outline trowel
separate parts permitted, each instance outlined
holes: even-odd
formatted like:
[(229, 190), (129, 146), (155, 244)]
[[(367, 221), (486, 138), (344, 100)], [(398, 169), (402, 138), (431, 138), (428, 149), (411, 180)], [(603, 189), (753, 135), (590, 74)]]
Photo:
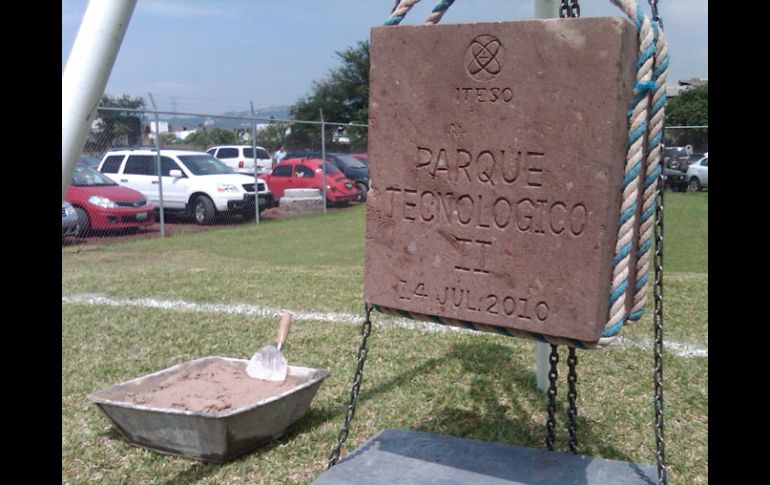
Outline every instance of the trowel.
[(291, 326), (292, 313), (288, 311), (284, 311), (279, 324), (276, 345), (267, 345), (258, 350), (251, 358), (248, 363), (246, 369), (247, 374), (252, 378), (265, 380), (282, 382), (286, 379), (288, 370), (287, 361), (281, 350), (288, 335), (290, 324)]

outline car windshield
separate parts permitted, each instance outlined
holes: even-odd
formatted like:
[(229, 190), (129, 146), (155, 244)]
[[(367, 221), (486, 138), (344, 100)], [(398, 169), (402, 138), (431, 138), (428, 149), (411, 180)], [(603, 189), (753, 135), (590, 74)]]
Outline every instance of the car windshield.
[(332, 164), (328, 162), (324, 162), (324, 171), (327, 175), (332, 174), (336, 172), (340, 172), (341, 173), (337, 167)]
[(77, 165), (75, 168), (72, 179), (71, 185), (76, 186), (108, 186), (117, 185), (116, 183), (101, 173), (83, 165)]
[[(270, 155), (263, 148), (256, 147), (257, 158), (262, 159), (269, 159)], [(249, 158), (253, 158), (253, 150), (250, 146), (249, 148), (244, 148), (244, 157)]]
[(194, 155), (181, 155), (178, 157), (193, 174), (198, 176), (224, 174), (234, 173), (234, 170), (219, 160), (207, 154), (198, 154)]
[(336, 156), (337, 158), (345, 168), (366, 168), (366, 165), (356, 158), (352, 156), (343, 154), (337, 154)]
[(102, 159), (95, 157), (86, 155), (82, 155), (79, 157), (79, 161), (88, 166), (95, 169), (99, 164), (101, 160)]

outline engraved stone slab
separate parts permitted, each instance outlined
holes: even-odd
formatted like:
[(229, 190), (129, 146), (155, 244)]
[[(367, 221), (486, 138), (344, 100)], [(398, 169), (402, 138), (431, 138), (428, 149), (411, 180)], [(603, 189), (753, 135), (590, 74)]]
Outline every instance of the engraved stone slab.
[(369, 145), (372, 186), (367, 201), (365, 264), (365, 300), (370, 303), (410, 311), (588, 341), (597, 341), (607, 319), (612, 257), (617, 233), (627, 131), (626, 114), (632, 93), (638, 44), (634, 27), (624, 18), (582, 18), (447, 25), (376, 27), (371, 30)]

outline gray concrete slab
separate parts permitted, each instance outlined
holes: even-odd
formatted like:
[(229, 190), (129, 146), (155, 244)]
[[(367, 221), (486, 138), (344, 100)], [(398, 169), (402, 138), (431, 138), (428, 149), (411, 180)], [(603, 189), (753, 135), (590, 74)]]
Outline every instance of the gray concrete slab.
[(523, 447), (398, 429), (386, 429), (371, 438), (329, 470), (320, 475), (312, 484), (319, 485), (439, 484), (443, 485), (458, 484), (491, 485), (505, 484), (536, 485), (654, 485), (658, 480), (655, 466)]

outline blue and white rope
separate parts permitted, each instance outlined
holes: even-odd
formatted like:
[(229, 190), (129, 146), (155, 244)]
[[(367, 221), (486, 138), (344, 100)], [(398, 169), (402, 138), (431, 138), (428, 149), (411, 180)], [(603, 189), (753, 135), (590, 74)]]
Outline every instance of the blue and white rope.
[[(421, 0), (401, 0), (391, 13), (384, 23), (384, 25), (397, 25), (401, 22), (412, 7)], [(433, 8), (425, 23), (428, 24), (437, 24), (451, 5), (453, 4), (455, 0), (440, 0)]]
[(661, 168), (661, 149), (665, 111), (666, 91), (666, 82), (669, 60), (665, 36), (657, 21), (652, 22), (656, 46), (654, 62), (653, 80), (655, 87), (649, 121), (650, 129), (648, 137), (646, 176), (644, 183), (643, 204), (639, 232), (639, 240), (636, 269), (636, 281), (634, 287), (634, 300), (632, 309), (628, 316), (628, 320), (635, 321), (642, 316), (647, 299), (647, 286), (650, 250), (652, 242), (654, 215), (656, 209), (655, 196)]
[[(660, 153), (659, 148), (662, 132), (664, 96), (661, 102), (660, 91), (665, 97), (665, 75), (660, 79), (661, 72), (654, 69), (656, 53), (660, 56), (659, 47), (661, 42), (666, 43), (659, 34), (661, 30), (651, 23), (636, 0), (610, 0), (627, 15), (637, 28), (639, 39), (639, 58), (637, 62), (637, 72), (629, 120), (630, 124), (617, 242), (613, 259), (613, 273), (609, 301), (610, 309), (607, 323), (597, 346), (603, 347), (613, 342), (626, 321), (640, 319), (646, 299), (647, 266), (651, 241), (655, 190), (657, 186)], [(635, 241), (637, 244), (636, 264), (634, 268), (636, 276), (633, 286), (629, 285), (631, 253)], [(650, 118), (650, 93), (654, 91), (657, 109)], [(642, 186), (642, 207), (637, 228), (637, 218), (640, 181)], [(627, 311), (627, 296), (631, 294), (631, 312)], [(654, 76), (657, 71), (658, 79)]]
[(444, 14), (448, 9), (454, 2), (456, 0), (440, 0), (433, 9), (431, 13), (428, 17), (425, 23), (428, 24), (436, 24), (440, 21)]
[(384, 25), (398, 25), (404, 19), (406, 15), (412, 7), (421, 0), (401, 0), (391, 13), (384, 23)]

